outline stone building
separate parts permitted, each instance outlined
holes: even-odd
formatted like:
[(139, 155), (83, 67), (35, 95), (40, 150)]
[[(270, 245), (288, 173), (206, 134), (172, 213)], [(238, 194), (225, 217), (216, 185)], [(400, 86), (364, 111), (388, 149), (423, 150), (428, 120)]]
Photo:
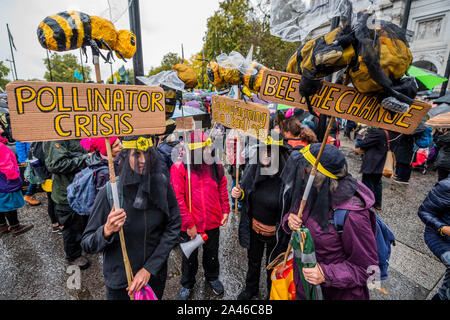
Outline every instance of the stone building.
[[(413, 65), (425, 69), (430, 70), (442, 76), (444, 76), (450, 51), (450, 0), (411, 0), (411, 6), (407, 26), (409, 43), (413, 58)], [(392, 22), (402, 27), (405, 7), (408, 0), (378, 0), (379, 5), (378, 18)], [(330, 28), (329, 24), (313, 31), (310, 35), (312, 37), (328, 32)], [(441, 86), (439, 85), (434, 90), (439, 91)]]

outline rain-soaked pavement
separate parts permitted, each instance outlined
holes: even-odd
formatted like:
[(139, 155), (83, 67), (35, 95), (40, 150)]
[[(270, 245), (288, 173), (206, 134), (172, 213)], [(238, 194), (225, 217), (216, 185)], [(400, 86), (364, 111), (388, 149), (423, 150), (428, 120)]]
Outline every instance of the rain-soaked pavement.
[[(0, 236), (0, 300), (8, 299), (69, 300), (105, 300), (105, 291), (102, 270), (102, 255), (87, 255), (92, 264), (90, 268), (80, 272), (81, 285), (77, 284), (77, 272), (67, 267), (64, 257), (62, 236), (51, 232), (51, 225), (46, 209), (46, 195), (40, 192), (37, 197), (43, 204), (37, 207), (26, 206), (19, 210), (19, 219), (24, 223), (34, 223), (34, 228), (29, 232), (15, 238), (10, 235)], [(400, 185), (383, 178), (383, 211), (379, 214), (393, 231), (398, 243), (393, 249), (389, 271), (389, 278), (379, 286), (386, 289), (387, 295), (375, 289), (371, 290), (371, 299), (378, 300), (402, 299), (409, 300), (421, 300), (428, 299), (435, 293), (446, 269), (432, 254), (423, 241), (424, 226), (417, 215), (417, 209), (437, 180), (436, 172), (430, 172), (425, 175), (414, 170), (409, 186)], [(232, 212), (230, 217), (228, 226), (221, 229), (219, 257), (221, 268), (220, 280), (224, 283), (225, 294), (216, 298), (204, 280), (201, 261), (192, 299), (197, 300), (219, 299), (234, 300), (244, 287), (247, 261), (246, 251), (238, 245), (237, 229), (240, 218)], [(170, 253), (168, 278), (163, 299), (177, 299), (180, 288), (181, 250), (177, 247)], [(341, 150), (346, 154), (351, 174), (360, 179), (358, 172), (361, 164), (360, 157), (353, 152), (351, 142), (343, 137)], [(266, 293), (265, 276), (261, 276), (259, 299), (264, 299)]]

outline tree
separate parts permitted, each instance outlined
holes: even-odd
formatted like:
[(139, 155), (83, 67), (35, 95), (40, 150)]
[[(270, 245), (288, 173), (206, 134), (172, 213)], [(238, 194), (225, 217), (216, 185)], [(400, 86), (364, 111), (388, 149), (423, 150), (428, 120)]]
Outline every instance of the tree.
[(0, 61), (0, 87), (3, 89), (5, 89), (6, 85), (10, 82), (10, 80), (6, 78), (10, 71), (10, 69), (3, 64), (3, 61)]
[(163, 71), (171, 70), (174, 65), (182, 62), (182, 58), (179, 57), (178, 54), (170, 52), (164, 56), (159, 67), (153, 68), (150, 69), (148, 77), (159, 73)]
[(270, 2), (266, 0), (258, 0), (254, 8), (248, 0), (223, 0), (219, 5), (219, 9), (208, 19), (207, 26), (207, 31), (205, 37), (204, 49), (207, 59), (211, 60), (215, 60), (218, 55), (222, 53), (229, 54), (232, 50), (241, 53), (245, 58), (252, 44), (254, 48), (253, 55), (253, 59), (269, 68), (280, 70), (284, 70), (286, 61), (290, 55), (299, 45), (299, 43), (294, 43), (284, 42), (270, 34)]
[[(86, 82), (91, 80), (90, 76), (91, 70), (90, 66), (83, 65), (83, 68), (78, 62), (76, 56), (72, 54), (68, 54), (60, 55), (56, 53), (52, 53), (50, 57), (50, 61), (43, 59), (46, 67), (47, 71), (44, 76), (46, 81), (63, 82), (71, 82), (82, 83), (83, 79), (80, 80), (74, 77), (75, 70), (82, 75), (84, 70), (85, 83)], [(51, 76), (50, 72), (49, 63), (51, 68)]]

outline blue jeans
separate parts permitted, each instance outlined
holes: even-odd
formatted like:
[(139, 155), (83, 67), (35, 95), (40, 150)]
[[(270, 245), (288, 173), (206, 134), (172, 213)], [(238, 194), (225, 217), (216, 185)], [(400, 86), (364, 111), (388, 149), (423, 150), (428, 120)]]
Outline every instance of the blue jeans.
[(446, 271), (443, 282), (442, 286), (439, 288), (438, 293), (441, 300), (450, 300), (450, 251), (446, 251), (445, 253), (441, 255), (441, 260), (444, 264), (446, 267)]
[(30, 183), (28, 187), (27, 191), (25, 195), (28, 196), (33, 196), (36, 192), (36, 190), (38, 186), (39, 185), (33, 184)]

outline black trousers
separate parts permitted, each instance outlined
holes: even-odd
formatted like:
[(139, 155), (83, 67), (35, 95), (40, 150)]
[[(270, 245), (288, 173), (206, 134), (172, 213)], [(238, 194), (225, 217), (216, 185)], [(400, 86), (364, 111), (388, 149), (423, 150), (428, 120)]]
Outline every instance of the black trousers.
[[(217, 280), (219, 276), (220, 268), (218, 257), (219, 243), (220, 232), (219, 228), (206, 231), (205, 232), (208, 236), (208, 240), (203, 245), (203, 258), (202, 262), (204, 270), (205, 278), (208, 282)], [(198, 247), (190, 256), (188, 260), (183, 253), (182, 258), (182, 274), (181, 283), (184, 288), (192, 289), (194, 287), (196, 280), (196, 276), (198, 269)], [(186, 232), (181, 231), (180, 236), (182, 242), (190, 241), (190, 238)]]
[(55, 204), (53, 200), (51, 198), (51, 192), (47, 192), (48, 206), (48, 214), (50, 218), (52, 224), (54, 224), (58, 223), (58, 221), (56, 215), (55, 208)]
[[(160, 271), (157, 275), (151, 275), (150, 279), (148, 283), (152, 289), (159, 300), (161, 300), (163, 296), (165, 288), (167, 276), (167, 261), (163, 266)], [(112, 289), (106, 286), (106, 296), (107, 300), (130, 300), (126, 288), (122, 289)]]
[(8, 225), (10, 227), (15, 227), (19, 225), (19, 221), (17, 215), (17, 210), (13, 210), (15, 211), (1, 212), (0, 213), (0, 226)]
[[(277, 250), (273, 251), (277, 243), (275, 236), (269, 237), (262, 236), (251, 230), (250, 237), (250, 247), (247, 251), (248, 261), (248, 268), (246, 278), (246, 286), (245, 290), (255, 295), (259, 293), (259, 286), (261, 269), (261, 265), (264, 253), (264, 249), (266, 249), (266, 260), (265, 267), (270, 263), (269, 258), (270, 253), (271, 255), (271, 259), (273, 259), (279, 255), (283, 251), (281, 247)], [(273, 270), (266, 270), (266, 277), (268, 293), (270, 293), (271, 285), (271, 281), (270, 277)]]
[(375, 198), (375, 202), (374, 206), (377, 207), (381, 207), (382, 203), (382, 174), (363, 174), (362, 177), (362, 181), (374, 194)]
[(438, 176), (438, 181), (440, 181), (447, 178), (449, 176), (450, 172), (450, 170), (445, 169), (441, 168), (437, 168)]
[(395, 174), (397, 178), (403, 181), (408, 182), (410, 178), (412, 170), (412, 166), (410, 164), (406, 164), (397, 162), (396, 165), (396, 167)]
[[(64, 250), (66, 255), (66, 259), (70, 262), (74, 261), (81, 256), (82, 252), (81, 243), (82, 235), (87, 224), (88, 220), (88, 216), (82, 216), (71, 210), (69, 206), (68, 209), (61, 210), (60, 207), (56, 207), (56, 214), (62, 226), (60, 217), (64, 217), (64, 227), (62, 233), (64, 244)], [(70, 209), (70, 212), (66, 211)]]

